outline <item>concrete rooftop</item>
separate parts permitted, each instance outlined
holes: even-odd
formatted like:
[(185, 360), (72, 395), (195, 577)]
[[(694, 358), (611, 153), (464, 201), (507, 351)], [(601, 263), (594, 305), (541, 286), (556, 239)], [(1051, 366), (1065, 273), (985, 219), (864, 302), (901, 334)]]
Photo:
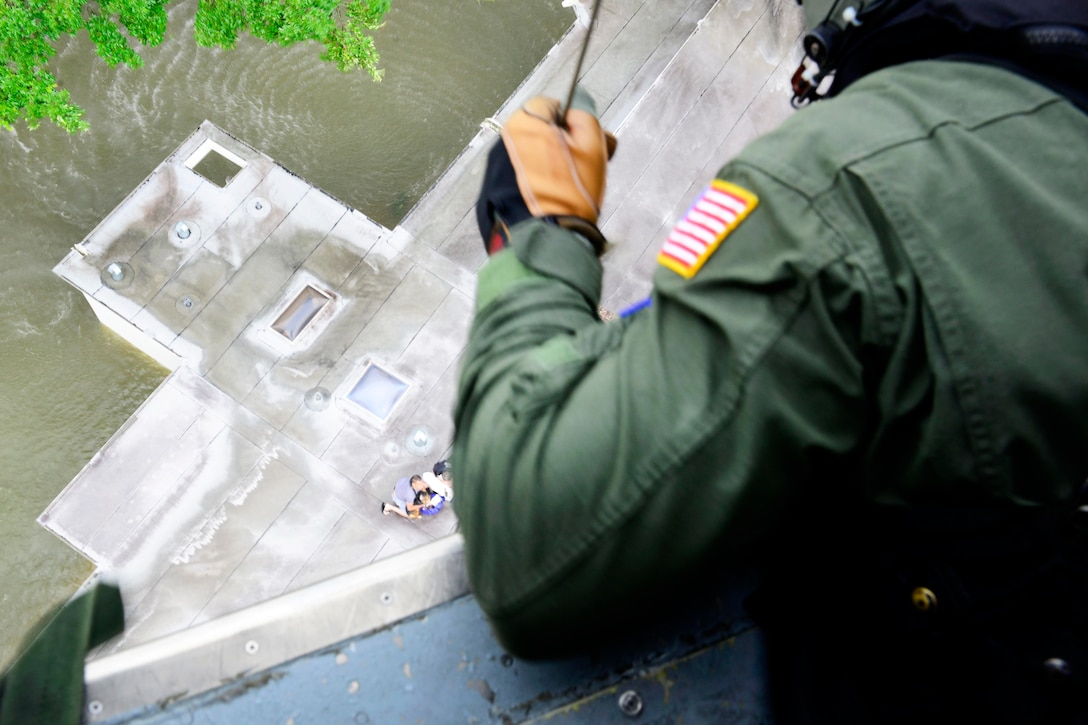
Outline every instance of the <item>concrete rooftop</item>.
[[(485, 261), (473, 210), (488, 149), (497, 137), (488, 123), (396, 229), (388, 230), (299, 178), (263, 154), (206, 121), (54, 269), (84, 294), (101, 319), (172, 370), (169, 376), (42, 514), (40, 522), (121, 582), (128, 617), (126, 632), (99, 655), (160, 637), (455, 533), (456, 498), (439, 515), (412, 522), (379, 513), (397, 477), (425, 470), (449, 452), (457, 372), (473, 310), (475, 273)], [(650, 292), (656, 252), (666, 232), (719, 167), (753, 138), (777, 126), (789, 112), (789, 79), (799, 60), (800, 13), (793, 0), (618, 0), (604, 4), (589, 47), (582, 82), (596, 99), (603, 122), (620, 140), (610, 171), (601, 227), (614, 245), (605, 258), (603, 308), (619, 311)], [(576, 23), (496, 115), (499, 123), (529, 95), (564, 96), (585, 30)], [(372, 366), (401, 380), (407, 388), (384, 419), (347, 398), (353, 387)], [(291, 301), (306, 288), (323, 307), (292, 341), (277, 331)]]

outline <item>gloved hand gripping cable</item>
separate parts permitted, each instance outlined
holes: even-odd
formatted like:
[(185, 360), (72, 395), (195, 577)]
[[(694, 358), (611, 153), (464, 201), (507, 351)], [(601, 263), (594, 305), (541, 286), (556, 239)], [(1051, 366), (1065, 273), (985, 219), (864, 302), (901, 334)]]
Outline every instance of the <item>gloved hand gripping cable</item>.
[(509, 227), (531, 217), (541, 218), (578, 233), (587, 239), (599, 256), (604, 250), (606, 241), (596, 225), (605, 189), (606, 166), (616, 147), (615, 137), (601, 129), (592, 99), (581, 89), (577, 89), (571, 106), (560, 119), (560, 103), (555, 98), (533, 97), (509, 119), (502, 129), (502, 144), (497, 143), (490, 153), (477, 210), (478, 223), (488, 252), (493, 253), (509, 244)]

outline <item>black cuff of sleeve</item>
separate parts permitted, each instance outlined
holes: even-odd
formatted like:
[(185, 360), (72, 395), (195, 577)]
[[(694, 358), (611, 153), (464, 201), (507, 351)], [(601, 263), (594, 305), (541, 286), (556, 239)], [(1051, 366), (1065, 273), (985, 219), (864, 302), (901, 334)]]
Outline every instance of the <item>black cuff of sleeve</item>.
[(603, 234), (596, 225), (582, 218), (573, 216), (552, 216), (544, 219), (560, 227), (577, 233), (586, 239), (592, 247), (596, 256), (600, 257), (606, 249), (607, 241)]

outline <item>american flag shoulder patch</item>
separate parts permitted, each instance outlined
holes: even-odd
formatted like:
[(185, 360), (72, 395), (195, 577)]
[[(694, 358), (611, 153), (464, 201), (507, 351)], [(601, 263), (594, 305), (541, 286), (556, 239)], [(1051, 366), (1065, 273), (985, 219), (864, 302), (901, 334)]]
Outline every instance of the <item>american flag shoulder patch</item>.
[(658, 263), (689, 279), (698, 271), (724, 240), (746, 217), (758, 204), (758, 197), (743, 188), (716, 178), (701, 194), (670, 233), (658, 255)]

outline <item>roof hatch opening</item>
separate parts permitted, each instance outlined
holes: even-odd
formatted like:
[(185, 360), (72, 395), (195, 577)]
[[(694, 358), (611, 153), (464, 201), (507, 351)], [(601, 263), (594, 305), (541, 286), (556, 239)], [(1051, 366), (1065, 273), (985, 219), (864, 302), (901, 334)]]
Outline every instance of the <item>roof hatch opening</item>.
[(184, 165), (219, 187), (224, 187), (246, 166), (246, 161), (216, 142), (209, 139), (204, 141), (190, 157), (184, 161)]

